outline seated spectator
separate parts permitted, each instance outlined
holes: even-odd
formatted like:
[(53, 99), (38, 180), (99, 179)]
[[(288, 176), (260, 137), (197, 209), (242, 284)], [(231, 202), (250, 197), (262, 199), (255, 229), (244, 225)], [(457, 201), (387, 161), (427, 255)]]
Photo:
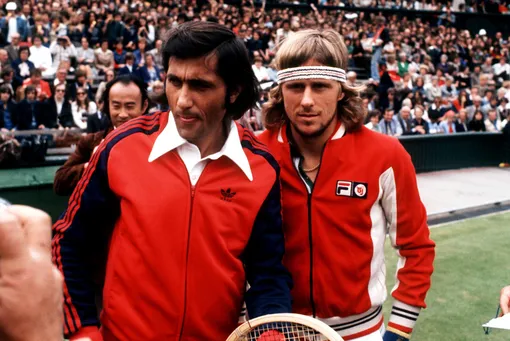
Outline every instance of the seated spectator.
[(402, 135), (402, 130), (401, 126), (397, 123), (397, 120), (393, 117), (394, 113), (393, 109), (387, 108), (384, 113), (383, 118), (383, 120), (379, 122), (379, 126), (381, 133), (391, 136), (397, 136), (395, 137)]
[(94, 101), (89, 100), (88, 95), (86, 89), (82, 88), (78, 88), (76, 93), (77, 95), (75, 102), (74, 100), (71, 105), (74, 123), (78, 128), (83, 129), (87, 129), (87, 119), (89, 115), (94, 115), (97, 111), (97, 107)]
[(138, 70), (139, 77), (145, 82), (150, 92), (152, 88), (152, 84), (156, 81), (160, 80), (160, 70), (154, 63), (154, 59), (152, 54), (146, 52), (145, 59), (145, 65)]
[(473, 119), (469, 122), (468, 126), (468, 130), (478, 132), (482, 131), (486, 132), (486, 127), (484, 121), (484, 117), (483, 113), (479, 110), (478, 110), (473, 114)]
[(55, 87), (54, 95), (45, 102), (43, 107), (45, 112), (44, 115), (47, 119), (46, 127), (51, 128), (70, 128), (75, 127), (72, 110), (71, 103), (67, 100), (66, 93), (66, 84), (60, 84)]
[(0, 49), (0, 73), (4, 67), (9, 66), (11, 65), (8, 60), (8, 54), (6, 50), (4, 49)]
[(35, 68), (34, 64), (29, 60), (29, 47), (20, 47), (19, 52), (19, 58), (11, 63), (15, 73), (15, 77), (21, 82), (22, 82), (30, 76), (30, 71)]
[(94, 65), (95, 57), (93, 49), (90, 49), (89, 42), (85, 36), (81, 40), (81, 47), (78, 47), (76, 50), (77, 55), (76, 56), (78, 64), (80, 69), (82, 68), (86, 71), (88, 79), (92, 79), (94, 72)]
[(510, 80), (510, 64), (507, 63), (505, 57), (501, 57), (499, 61), (499, 63), (497, 63), (492, 66), (494, 75), (497, 79), (501, 79), (500, 81), (501, 83), (506, 80)]
[(72, 101), (75, 101), (77, 97), (77, 90), (81, 88), (86, 90), (89, 100), (94, 100), (94, 97), (91, 86), (88, 83), (87, 79), (86, 72), (82, 70), (78, 70), (75, 74), (75, 82), (73, 83), (69, 83), (67, 86), (67, 94), (68, 98)]
[(255, 57), (254, 60), (254, 64), (252, 65), (252, 69), (257, 79), (260, 83), (270, 81), (270, 78), (267, 69), (262, 65), (263, 61), (261, 57)]
[(108, 49), (108, 40), (103, 40), (101, 43), (101, 47), (95, 50), (95, 66), (99, 73), (100, 74), (105, 74), (109, 70), (114, 70), (114, 61), (113, 52)]
[(71, 62), (71, 58), (76, 58), (76, 48), (71, 42), (68, 36), (64, 35), (63, 36), (59, 36), (51, 43), (50, 47), (50, 51), (53, 57), (53, 68), (58, 69), (62, 61)]
[(439, 124), (442, 133), (445, 134), (452, 134), (456, 133), (456, 126), (454, 121), (455, 117), (455, 112), (451, 110), (450, 110), (445, 113), (443, 122), (442, 120), (440, 124), (440, 126)]
[(467, 132), (468, 130), (468, 124), (467, 113), (465, 109), (460, 109), (457, 120), (455, 122), (455, 129), (457, 133)]
[(133, 54), (135, 58), (135, 63), (138, 67), (142, 67), (145, 63), (145, 55), (146, 51), (147, 43), (146, 39), (142, 38), (140, 38), (137, 45), (138, 49), (133, 52)]
[(127, 53), (125, 59), (125, 66), (118, 70), (118, 75), (132, 74), (136, 76), (139, 76), (138, 67), (135, 63), (135, 58), (133, 54), (131, 53)]
[(444, 98), (448, 99), (449, 101), (453, 101), (457, 98), (458, 94), (457, 90), (454, 84), (453, 83), (453, 79), (451, 76), (447, 76), (446, 79), (446, 84), (441, 87), (441, 96)]
[(30, 28), (29, 35), (29, 42), (33, 43), (33, 41), (34, 37), (39, 36), (42, 38), (43, 44), (45, 44), (46, 45), (49, 41), (49, 28), (44, 25), (43, 19), (42, 15), (38, 14), (34, 16), (34, 25)]
[(410, 107), (404, 104), (400, 110), (399, 114), (395, 118), (398, 126), (399, 126), (402, 132), (402, 135), (411, 135), (415, 134), (415, 132), (412, 125), (411, 112), (411, 111)]
[(55, 74), (55, 70), (52, 66), (53, 63), (51, 54), (49, 49), (43, 45), (42, 46), (43, 40), (42, 36), (37, 36), (33, 37), (33, 46), (30, 47), (30, 55), (29, 60), (34, 64), (35, 68), (39, 69), (42, 73), (42, 77), (47, 78), (52, 78)]
[(15, 125), (15, 129), (18, 130), (42, 129), (45, 127), (40, 120), (41, 116), (41, 104), (36, 98), (37, 93), (36, 88), (32, 85), (28, 85), (24, 90), (24, 99), (20, 101), (17, 105), (15, 109), (15, 113), (12, 117)]
[(108, 84), (104, 93), (104, 103), (103, 114), (108, 117), (111, 124), (105, 130), (92, 134), (88, 134), (82, 137), (78, 143), (75, 150), (63, 166), (56, 172), (54, 184), (54, 191), (59, 195), (70, 195), (73, 191), (79, 181), (91, 158), (96, 148), (111, 130), (118, 127), (132, 119), (140, 116), (146, 113), (148, 106), (148, 95), (145, 85), (139, 78), (132, 75), (124, 75), (118, 77)]
[(124, 67), (125, 63), (126, 51), (124, 50), (123, 43), (122, 39), (120, 39), (116, 42), (115, 46), (115, 50), (113, 52), (114, 59), (115, 65), (115, 69), (119, 69), (123, 67)]
[(408, 73), (409, 64), (407, 60), (407, 56), (406, 53), (403, 52), (399, 54), (398, 69), (398, 74), (400, 77), (404, 77), (404, 75)]
[(98, 109), (96, 113), (88, 116), (87, 121), (87, 134), (97, 133), (98, 132), (107, 130), (111, 124), (107, 116), (103, 112), (103, 103), (101, 98), (97, 103)]
[(51, 96), (52, 94), (49, 83), (43, 80), (42, 79), (42, 72), (38, 69), (33, 69), (30, 73), (30, 77), (24, 81), (22, 85), (25, 87), (31, 85), (35, 87), (37, 94), (38, 100), (43, 101)]
[(414, 109), (414, 113), (415, 117), (412, 121), (412, 125), (417, 133), (422, 134), (429, 134), (430, 132), (429, 122), (423, 118), (424, 114), (424, 111), (422, 106), (421, 105), (417, 105)]
[(438, 97), (440, 98), (442, 94), (441, 88), (439, 85), (439, 80), (437, 76), (433, 76), (432, 78), (431, 76), (431, 83), (425, 85), (425, 94), (428, 101), (430, 102), (434, 101), (434, 99)]
[(64, 67), (59, 67), (56, 73), (56, 77), (53, 82), (53, 88), (59, 85), (64, 84), (62, 85), (67, 85), (67, 80), (68, 70)]
[(15, 94), (17, 89), (21, 86), (21, 82), (16, 78), (14, 76), (14, 71), (12, 67), (10, 66), (5, 66), (0, 74), (0, 84), (8, 86), (11, 90), (11, 94)]
[(474, 115), (477, 111), (481, 111), (484, 116), (485, 114), (485, 110), (482, 106), (482, 99), (479, 95), (475, 95), (472, 100), (473, 104), (471, 105), (466, 108), (466, 112), (468, 117), (468, 121), (470, 121), (473, 119)]
[(491, 108), (488, 112), (487, 117), (484, 122), (485, 126), (487, 132), (500, 132), (502, 129), (501, 122), (502, 121), (498, 119), (496, 110)]
[(157, 39), (155, 43), (155, 48), (149, 51), (153, 56), (154, 57), (154, 61), (157, 67), (161, 70), (163, 69), (162, 52), (161, 50), (162, 44), (163, 43), (161, 39)]
[(10, 44), (11, 45), (6, 46), (5, 49), (7, 51), (8, 55), (8, 60), (9, 64), (11, 64), (16, 60), (19, 58), (20, 47), (20, 34), (16, 33), (14, 33), (11, 38), (12, 40)]
[(369, 129), (377, 132), (381, 132), (381, 127), (380, 129), (379, 123), (380, 111), (378, 110), (373, 110), (368, 113), (369, 122), (365, 124), (365, 127)]
[(108, 70), (106, 73), (105, 80), (100, 83), (96, 92), (96, 94), (95, 99), (96, 103), (100, 102), (103, 95), (103, 93), (106, 87), (107, 83), (113, 80), (115, 75), (113, 70)]
[(9, 87), (3, 84), (0, 88), (0, 131), (11, 131), (14, 127), (13, 116), (15, 113), (16, 108), (16, 104), (13, 100), (11, 91)]
[(166, 94), (164, 92), (164, 87), (163, 82), (158, 80), (154, 82), (152, 86), (151, 99), (151, 106), (149, 110), (149, 112), (163, 111), (167, 111), (170, 109), (169, 108), (168, 104), (162, 104), (159, 102), (167, 102), (165, 101), (160, 101), (160, 97), (166, 98)]

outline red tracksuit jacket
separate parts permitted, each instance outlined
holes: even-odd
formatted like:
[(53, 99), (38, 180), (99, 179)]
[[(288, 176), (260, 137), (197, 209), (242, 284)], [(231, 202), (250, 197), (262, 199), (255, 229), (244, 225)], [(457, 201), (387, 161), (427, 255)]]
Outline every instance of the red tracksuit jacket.
[[(68, 207), (54, 227), (53, 260), (65, 277), (64, 295), (65, 335), (70, 336), (98, 331), (90, 328), (99, 324), (95, 303), (94, 281), (100, 268), (97, 264), (106, 264), (101, 321), (101, 333), (105, 341), (124, 340), (160, 340), (223, 341), (236, 328), (244, 298), (251, 316), (290, 311), (290, 276), (281, 263), (284, 252), (284, 244), (281, 217), (279, 173), (278, 165), (265, 147), (255, 140), (249, 132), (239, 127), (241, 143), (249, 161), (254, 180), (250, 182), (239, 168), (226, 156), (208, 163), (196, 185), (192, 188), (186, 168), (176, 149), (149, 163), (148, 158), (155, 140), (168, 121), (168, 113), (157, 113), (132, 120), (110, 134), (96, 152), (70, 199)], [(107, 258), (96, 260), (106, 247), (108, 251)], [(245, 294), (245, 279), (252, 288)]]
[[(384, 254), (384, 244), (387, 232), (400, 257), (397, 275), (397, 284), (393, 294), (398, 303), (389, 325), (410, 333), (419, 312), (419, 307), (425, 307), (425, 296), (430, 284), (430, 278), (433, 270), (434, 244), (430, 239), (425, 210), (418, 193), (415, 171), (409, 156), (398, 140), (369, 130), (364, 127), (358, 132), (346, 133), (341, 125), (325, 146), (313, 190), (309, 193), (293, 162), (288, 135), (288, 127), (284, 126), (278, 131), (266, 131), (258, 138), (267, 145), (281, 167), (284, 230), (286, 242), (286, 253), (283, 262), (291, 272), (294, 281), (293, 298), (293, 312), (321, 317), (346, 339), (356, 338), (377, 330), (382, 324), (382, 304), (386, 298)], [(398, 313), (399, 308), (408, 312)]]

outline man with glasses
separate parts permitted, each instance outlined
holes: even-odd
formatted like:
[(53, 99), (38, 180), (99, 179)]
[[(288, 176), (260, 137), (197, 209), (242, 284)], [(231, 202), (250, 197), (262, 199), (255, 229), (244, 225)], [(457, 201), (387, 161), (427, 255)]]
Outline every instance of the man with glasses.
[(41, 113), (46, 117), (47, 117), (46, 121), (51, 123), (47, 123), (46, 127), (49, 128), (58, 128), (58, 129), (75, 127), (74, 126), (71, 104), (66, 98), (66, 87), (63, 83), (56, 86), (54, 96), (48, 99), (44, 104), (44, 109)]

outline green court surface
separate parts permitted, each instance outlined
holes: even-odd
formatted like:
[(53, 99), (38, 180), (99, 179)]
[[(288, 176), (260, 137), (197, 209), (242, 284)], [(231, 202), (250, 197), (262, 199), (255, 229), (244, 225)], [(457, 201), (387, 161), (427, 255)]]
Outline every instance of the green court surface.
[[(495, 316), (499, 300), (499, 294), (502, 287), (510, 284), (510, 212), (499, 214), (471, 219), (437, 227), (431, 229), (431, 235), (436, 244), (436, 256), (431, 288), (428, 293), (426, 302), (429, 307), (422, 311), (412, 336), (412, 341), (495, 341), (510, 340), (510, 330), (493, 330), (486, 336), (481, 325)], [(396, 256), (387, 239), (386, 247), (388, 288), (393, 288), (396, 262)], [(385, 321), (389, 316), (392, 298), (385, 303)]]

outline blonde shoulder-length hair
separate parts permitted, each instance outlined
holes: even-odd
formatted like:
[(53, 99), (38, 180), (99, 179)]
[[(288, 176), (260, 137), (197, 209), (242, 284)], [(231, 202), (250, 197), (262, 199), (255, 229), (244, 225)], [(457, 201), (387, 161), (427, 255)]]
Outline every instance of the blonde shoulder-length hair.
[[(313, 59), (322, 65), (341, 68), (346, 70), (348, 62), (348, 53), (347, 48), (340, 34), (333, 30), (326, 30), (322, 31), (314, 30), (303, 30), (295, 33), (284, 41), (279, 47), (275, 60), (277, 70), (281, 70), (294, 67), (299, 67), (309, 60)], [(353, 86), (346, 83), (340, 83), (344, 96), (338, 103), (337, 108), (337, 115), (347, 131), (353, 131), (359, 129), (363, 124), (366, 114), (360, 95), (364, 90), (364, 86)], [(264, 106), (264, 124), (267, 129), (279, 129), (282, 124), (286, 121), (287, 117), (284, 107), (281, 85), (278, 85), (270, 91), (269, 100)]]

